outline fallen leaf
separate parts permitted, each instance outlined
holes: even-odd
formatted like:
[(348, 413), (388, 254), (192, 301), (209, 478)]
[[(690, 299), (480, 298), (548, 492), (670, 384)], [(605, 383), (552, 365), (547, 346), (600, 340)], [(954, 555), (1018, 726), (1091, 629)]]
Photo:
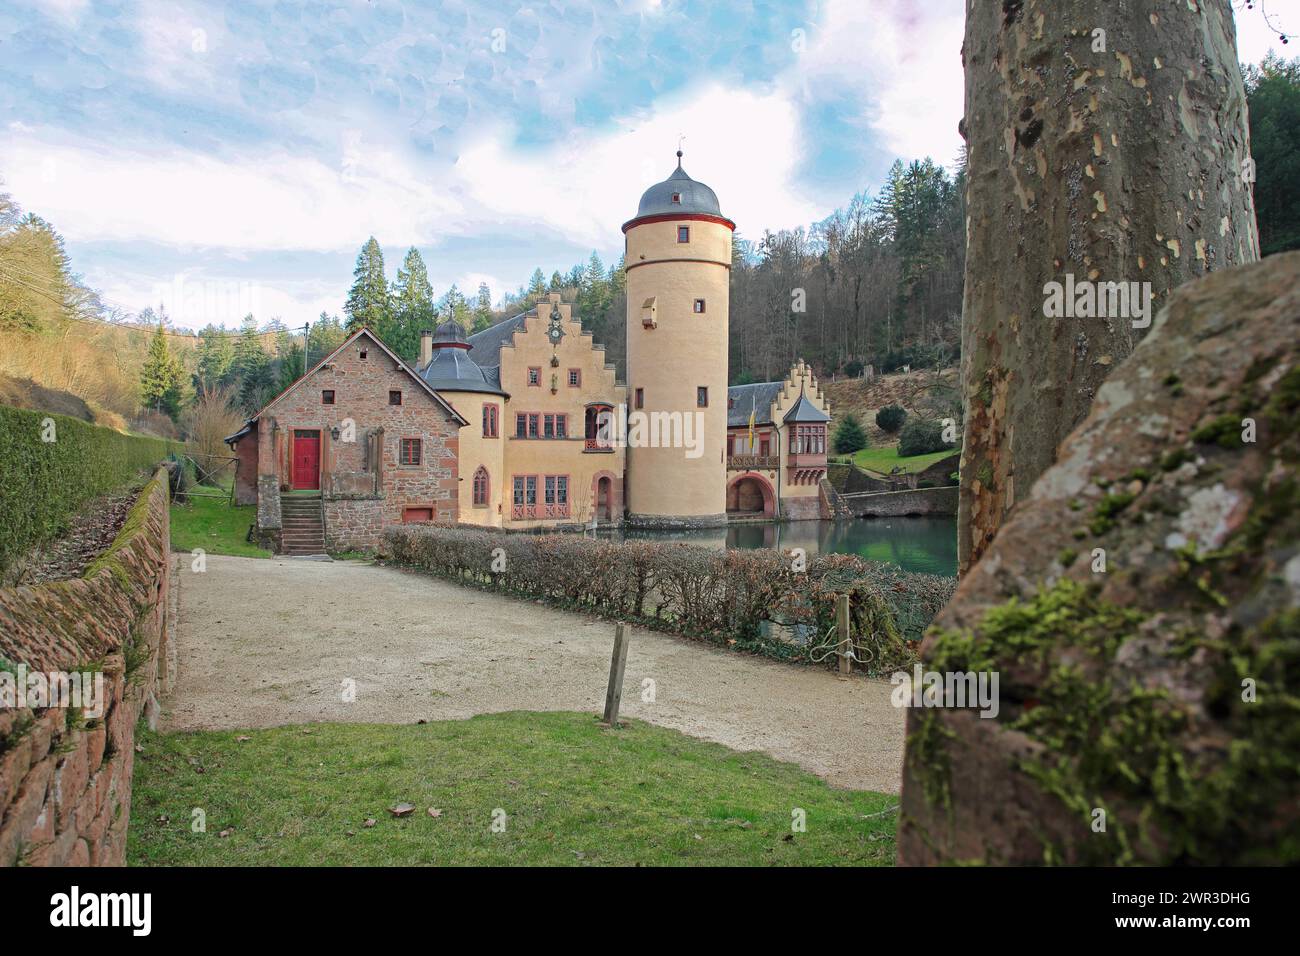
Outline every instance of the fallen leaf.
[(363, 822), (363, 827), (368, 828), (373, 828), (376, 824), (376, 820), (372, 818), (368, 818)]
[(139, 744), (135, 744), (135, 753), (144, 753), (144, 747)]
[(442, 810), (438, 808), (430, 807), (427, 811), (428, 815), (433, 818), (439, 818), (442, 814)]
[(416, 807), (412, 804), (403, 802), (389, 808), (389, 812), (395, 817), (403, 817), (407, 816), (413, 812)]
[(224, 838), (228, 837), (234, 832), (234, 828), (227, 828), (219, 831), (219, 837)]
[(252, 739), (250, 736), (242, 735), (236, 738), (237, 742), (247, 742)]

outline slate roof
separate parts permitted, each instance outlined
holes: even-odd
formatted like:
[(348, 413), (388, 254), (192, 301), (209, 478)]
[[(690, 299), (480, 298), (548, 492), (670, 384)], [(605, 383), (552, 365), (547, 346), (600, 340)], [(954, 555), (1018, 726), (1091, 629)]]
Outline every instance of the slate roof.
[(731, 386), (728, 389), (728, 416), (727, 425), (731, 427), (748, 425), (751, 408), (755, 411), (755, 424), (772, 424), (771, 406), (780, 394), (784, 385), (783, 381)]
[(801, 393), (799, 398), (783, 418), (783, 422), (808, 423), (824, 423), (830, 421), (830, 417), (807, 398), (805, 394)]
[[(681, 155), (679, 151), (677, 168), (668, 179), (652, 186), (643, 193), (638, 206), (637, 218), (650, 215), (685, 213), (696, 213), (722, 216), (717, 196), (710, 187), (691, 178), (681, 167)], [(673, 194), (680, 195), (680, 202), (672, 202)]]
[(485, 363), (499, 366), (499, 351), (502, 346), (510, 343), (514, 332), (523, 330), (526, 317), (537, 313), (533, 310), (502, 321), (482, 331), (469, 336), (466, 342), (478, 353), (477, 357)]
[(481, 392), (499, 394), (506, 394), (500, 390), (499, 375), (491, 379), (469, 354), (466, 348), (450, 345), (436, 349), (430, 363), (420, 373), (425, 382), (433, 388), (440, 391)]

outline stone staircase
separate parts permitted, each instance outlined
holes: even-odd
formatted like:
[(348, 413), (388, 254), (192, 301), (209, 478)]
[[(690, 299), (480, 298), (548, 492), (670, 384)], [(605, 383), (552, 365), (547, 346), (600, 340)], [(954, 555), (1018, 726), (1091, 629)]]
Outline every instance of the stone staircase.
[(289, 555), (319, 555), (325, 553), (322, 505), (321, 498), (285, 495), (281, 499), (282, 522), (281, 539), (281, 553)]

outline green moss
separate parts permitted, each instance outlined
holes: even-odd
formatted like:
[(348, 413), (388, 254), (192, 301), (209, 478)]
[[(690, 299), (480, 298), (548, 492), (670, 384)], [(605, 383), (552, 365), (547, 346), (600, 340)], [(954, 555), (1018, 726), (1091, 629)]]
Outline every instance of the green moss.
[(1129, 506), (1136, 497), (1127, 491), (1105, 495), (1094, 510), (1092, 519), (1089, 524), (1089, 529), (1093, 535), (1102, 535), (1115, 526), (1115, 518)]
[(1228, 448), (1238, 448), (1242, 447), (1241, 434), (1242, 426), (1240, 416), (1225, 414), (1216, 418), (1194, 430), (1191, 437), (1194, 442), (1201, 444), (1213, 444)]
[(1177, 448), (1165, 453), (1162, 457), (1160, 462), (1160, 466), (1163, 471), (1173, 471), (1192, 458), (1191, 452), (1185, 448)]
[(906, 753), (914, 774), (920, 783), (926, 800), (931, 806), (940, 807), (947, 811), (951, 810), (951, 763), (948, 751), (948, 742), (956, 738), (954, 734), (944, 726), (940, 711), (933, 709), (922, 709), (917, 712), (912, 732), (908, 736)]
[[(1300, 672), (1300, 609), (1277, 612), (1249, 631), (1237, 629), (1211, 642), (1200, 628), (1185, 628), (1172, 643), (1174, 660), (1196, 651), (1211, 670), (1204, 707), (1217, 728), (1207, 737), (1206, 716), (1187, 713), (1166, 691), (1117, 676), (1108, 667), (1120, 645), (1135, 634), (1145, 615), (1101, 601), (1094, 588), (1066, 580), (1038, 593), (1031, 602), (1012, 601), (988, 612), (976, 633), (939, 632), (934, 636), (929, 665), (939, 670), (1000, 669), (1008, 662), (1037, 663), (1047, 669), (1034, 688), (1034, 706), (1004, 707), (1000, 719), (1044, 746), (1042, 757), (1021, 760), (1017, 768), (1065, 807), (1067, 824), (1041, 833), (1044, 861), (1111, 865), (1144, 862), (1217, 865), (1300, 861), (1300, 827), (1284, 813), (1300, 787), (1300, 700), (1294, 694), (1294, 675)], [(928, 728), (926, 762), (938, 766), (937, 751), (945, 742)], [(1097, 808), (1106, 811), (1106, 832), (1092, 831), (1092, 814)], [(1243, 702), (1241, 688), (1247, 678), (1255, 682), (1256, 701)], [(1279, 820), (1268, 841), (1258, 838), (1265, 821)], [(934, 783), (935, 803), (951, 797)]]
[(1064, 548), (1058, 555), (1058, 561), (1064, 567), (1068, 567), (1072, 565), (1078, 556), (1078, 551), (1071, 548)]

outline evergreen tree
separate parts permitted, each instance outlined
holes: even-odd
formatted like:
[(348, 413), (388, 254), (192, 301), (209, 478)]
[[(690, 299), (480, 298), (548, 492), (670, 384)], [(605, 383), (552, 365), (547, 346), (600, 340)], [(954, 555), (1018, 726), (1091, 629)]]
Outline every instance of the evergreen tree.
[(464, 329), (468, 329), (472, 322), (470, 307), (465, 297), (459, 290), (457, 285), (453, 284), (439, 302), (439, 312), (446, 319), (450, 319), (457, 322)]
[(549, 283), (548, 292), (556, 293), (561, 292), (564, 287), (564, 278), (557, 269), (553, 273)]
[(183, 370), (180, 363), (170, 352), (164, 327), (160, 322), (150, 343), (141, 375), (141, 399), (144, 406), (166, 414), (174, 420), (179, 416), (181, 400), (181, 385)]
[(1250, 67), (1245, 75), (1252, 155), (1256, 163), (1255, 202), (1262, 256), (1291, 249), (1300, 249), (1300, 57), (1288, 62), (1270, 53), (1258, 67)]
[(255, 318), (250, 314), (244, 318), (240, 336), (235, 346), (235, 366), (239, 385), (239, 401), (245, 411), (254, 412), (261, 407), (273, 382), (270, 357), (263, 347)]
[(200, 332), (197, 367), (194, 377), (196, 389), (205, 392), (209, 392), (223, 385), (229, 385), (233, 377), (234, 353), (234, 345), (231, 336), (224, 328), (209, 324)]
[(544, 295), (546, 291), (546, 279), (540, 267), (535, 269), (531, 277), (527, 291), (527, 295), (530, 300), (533, 300)]
[(384, 341), (407, 362), (416, 362), (419, 352), (419, 339), (421, 331), (433, 328), (436, 319), (432, 290), (424, 261), (416, 248), (412, 246), (406, 254), (402, 266), (398, 269), (392, 292), (393, 326), (390, 337)]
[(302, 346), (295, 341), (291, 341), (284, 350), (280, 352), (278, 359), (278, 390), (284, 390), (301, 378), (305, 371), (304, 362), (304, 352)]
[(834, 431), (833, 442), (836, 454), (851, 454), (868, 446), (868, 438), (856, 415), (846, 414)]
[(480, 282), (478, 289), (472, 321), (471, 333), (482, 331), (492, 325), (492, 315), (491, 292), (486, 282)]
[(341, 345), (348, 334), (338, 316), (332, 316), (323, 310), (316, 323), (310, 329), (308, 346), (305, 358), (305, 367), (310, 368), (321, 361)]
[(347, 319), (347, 329), (350, 333), (364, 324), (383, 338), (383, 331), (390, 331), (390, 303), (382, 250), (372, 235), (363, 246), (354, 269), (354, 282), (348, 294), (344, 309)]

